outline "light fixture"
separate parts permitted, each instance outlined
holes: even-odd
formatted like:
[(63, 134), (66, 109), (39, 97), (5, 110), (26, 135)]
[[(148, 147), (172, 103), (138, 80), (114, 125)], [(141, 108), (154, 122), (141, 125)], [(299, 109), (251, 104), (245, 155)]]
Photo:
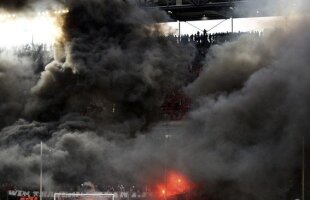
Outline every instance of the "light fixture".
[(204, 14), (202, 18), (200, 19), (203, 20), (208, 20), (208, 17)]

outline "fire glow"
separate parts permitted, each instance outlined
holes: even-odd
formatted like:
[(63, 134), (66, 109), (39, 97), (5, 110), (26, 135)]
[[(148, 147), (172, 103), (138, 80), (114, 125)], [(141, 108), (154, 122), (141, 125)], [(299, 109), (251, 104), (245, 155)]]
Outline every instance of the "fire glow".
[(194, 186), (192, 182), (184, 175), (178, 172), (174, 171), (169, 171), (167, 174), (166, 180), (163, 182), (158, 184), (157, 187), (157, 195), (155, 195), (159, 197), (159, 199), (163, 199), (178, 195), (189, 193), (193, 188)]
[(64, 14), (68, 12), (68, 10), (61, 10), (63, 11), (43, 12), (39, 13), (33, 16), (24, 16), (12, 14), (0, 15), (0, 48), (22, 47), (26, 45), (34, 44), (38, 44), (51, 45), (61, 36), (62, 32), (58, 22), (60, 14)]

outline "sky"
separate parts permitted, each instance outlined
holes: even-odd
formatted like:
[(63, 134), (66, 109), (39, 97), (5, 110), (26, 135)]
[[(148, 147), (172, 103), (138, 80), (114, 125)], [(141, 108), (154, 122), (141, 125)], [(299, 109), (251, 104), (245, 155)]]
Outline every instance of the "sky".
[[(19, 17), (15, 17), (9, 20), (5, 20), (0, 17), (0, 46), (16, 46), (28, 44), (33, 42), (36, 44), (52, 44), (59, 34), (60, 30), (55, 23), (53, 18), (48, 15), (39, 15), (35, 18)], [(241, 32), (262, 31), (274, 28), (275, 24), (283, 27), (286, 23), (284, 17), (261, 17), (259, 18), (243, 18), (233, 19), (234, 32)], [(231, 19), (222, 20), (203, 20), (197, 21), (181, 22), (181, 34), (194, 34), (205, 29), (210, 33), (231, 32)], [(167, 23), (169, 32), (178, 36), (178, 22)]]
[[(283, 17), (259, 17), (255, 18), (243, 18), (233, 19), (234, 32), (265, 31), (263, 30), (274, 28), (275, 24), (281, 26), (285, 26), (286, 20), (288, 20)], [(231, 19), (226, 20), (205, 20), (185, 22), (181, 21), (181, 34), (193, 34), (205, 29), (210, 33), (231, 32)], [(166, 24), (171, 27), (175, 34), (178, 34), (178, 22), (171, 22)]]

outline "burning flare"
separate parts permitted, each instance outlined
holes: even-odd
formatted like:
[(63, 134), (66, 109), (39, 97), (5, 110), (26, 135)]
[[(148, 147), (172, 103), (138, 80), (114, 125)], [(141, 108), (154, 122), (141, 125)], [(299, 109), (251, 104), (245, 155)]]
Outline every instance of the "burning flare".
[(194, 184), (184, 175), (179, 172), (174, 171), (170, 171), (167, 173), (167, 177), (164, 178), (167, 179), (157, 185), (157, 195), (158, 199), (163, 199), (179, 195), (183, 195), (187, 194), (194, 188)]

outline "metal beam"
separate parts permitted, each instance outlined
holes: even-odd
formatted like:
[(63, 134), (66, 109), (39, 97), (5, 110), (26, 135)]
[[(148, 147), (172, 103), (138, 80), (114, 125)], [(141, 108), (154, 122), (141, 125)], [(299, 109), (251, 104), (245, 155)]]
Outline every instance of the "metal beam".
[(245, 6), (256, 0), (182, 0), (182, 4), (176, 4), (178, 0), (139, 0), (140, 5), (148, 9), (157, 8), (166, 11), (170, 16), (172, 21), (184, 21), (208, 19), (210, 20), (215, 19), (225, 19), (233, 17), (233, 18), (248, 17), (252, 17), (269, 16), (268, 14), (261, 12), (259, 14), (251, 12), (252, 13), (241, 12), (244, 14), (240, 16), (240, 13), (234, 12), (236, 8), (245, 8)]

